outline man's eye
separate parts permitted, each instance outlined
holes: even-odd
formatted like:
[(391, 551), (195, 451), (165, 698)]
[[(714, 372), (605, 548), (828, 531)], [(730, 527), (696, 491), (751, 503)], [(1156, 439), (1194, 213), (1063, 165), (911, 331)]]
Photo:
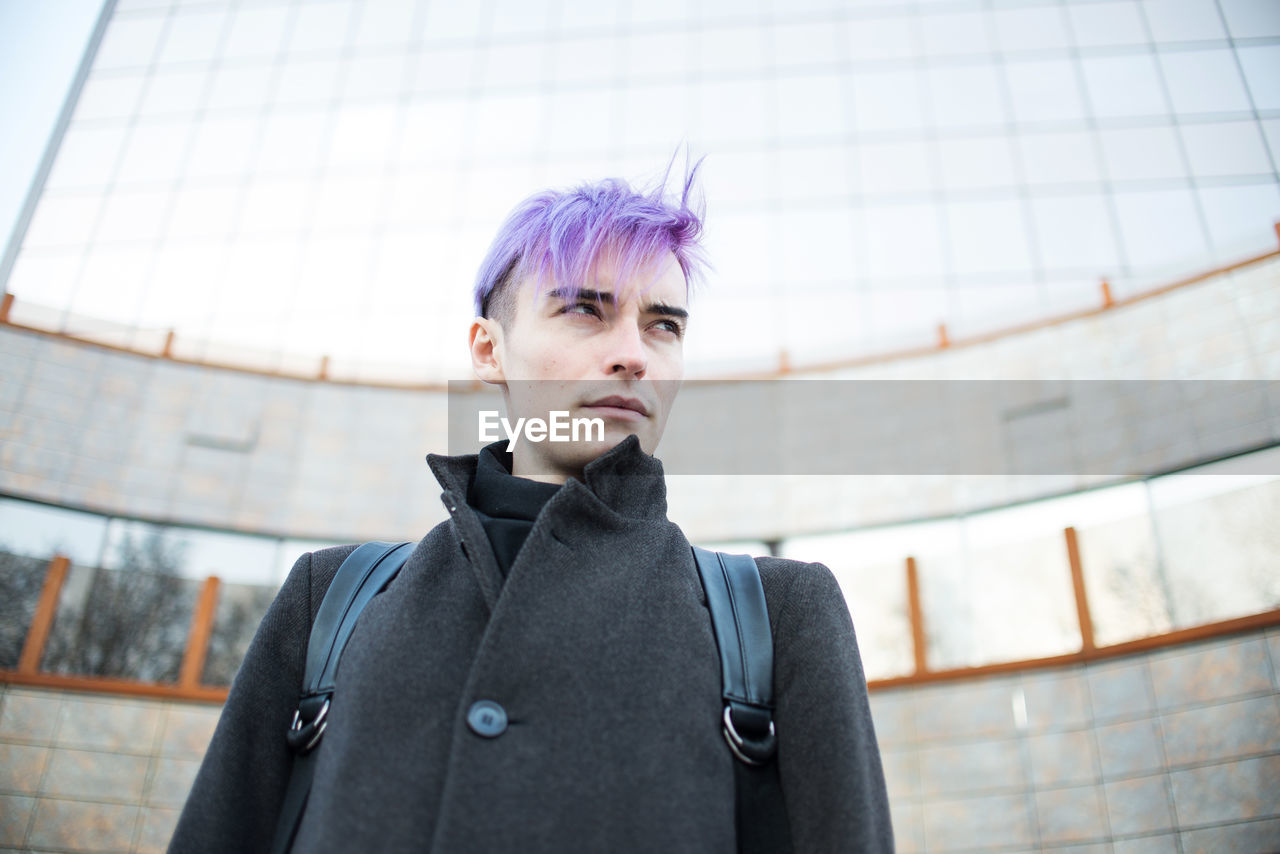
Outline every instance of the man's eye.
[(594, 303), (583, 301), (565, 307), (564, 313), (576, 313), (594, 316), (599, 316), (600, 312), (599, 307)]
[(683, 328), (681, 324), (674, 320), (664, 320), (656, 322), (655, 327), (672, 333), (679, 337), (683, 334)]

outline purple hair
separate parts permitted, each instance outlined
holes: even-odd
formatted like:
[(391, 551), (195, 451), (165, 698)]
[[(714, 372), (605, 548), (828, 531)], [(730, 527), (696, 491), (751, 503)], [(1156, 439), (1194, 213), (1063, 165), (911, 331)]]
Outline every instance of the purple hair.
[(675, 255), (689, 287), (702, 279), (707, 264), (701, 244), (703, 205), (690, 206), (692, 191), (701, 160), (688, 169), (678, 203), (665, 197), (673, 159), (661, 181), (649, 193), (633, 190), (624, 180), (613, 178), (579, 186), (567, 191), (543, 191), (521, 202), (501, 226), (478, 272), (474, 292), (476, 314), (489, 317), (496, 295), (528, 276), (533, 276), (538, 293), (549, 280), (563, 290), (566, 301), (573, 301), (581, 288), (590, 286), (594, 266), (602, 252), (609, 251), (619, 283), (643, 272), (660, 273), (653, 266), (667, 250)]

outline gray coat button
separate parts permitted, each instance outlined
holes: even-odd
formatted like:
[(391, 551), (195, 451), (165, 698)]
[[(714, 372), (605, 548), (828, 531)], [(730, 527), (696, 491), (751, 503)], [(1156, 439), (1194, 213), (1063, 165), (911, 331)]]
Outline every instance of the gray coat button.
[(483, 737), (494, 738), (502, 734), (507, 727), (508, 721), (504, 708), (496, 702), (485, 700), (481, 700), (472, 705), (467, 716), (467, 722), (472, 731)]

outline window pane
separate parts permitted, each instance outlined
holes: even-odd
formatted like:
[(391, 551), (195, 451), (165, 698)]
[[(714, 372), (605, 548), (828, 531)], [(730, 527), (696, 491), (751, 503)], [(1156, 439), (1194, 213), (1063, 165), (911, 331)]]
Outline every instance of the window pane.
[(710, 143), (761, 142), (768, 136), (771, 124), (767, 100), (767, 90), (756, 81), (707, 82), (699, 87), (699, 100), (697, 132), (699, 138)]
[(865, 144), (857, 148), (859, 183), (862, 192), (869, 194), (897, 194), (927, 192), (934, 190), (933, 173), (928, 149), (924, 143), (913, 141)]
[(259, 131), (258, 119), (225, 118), (207, 120), (199, 127), (191, 149), (186, 169), (188, 177), (228, 177), (239, 176), (247, 170)]
[(129, 139), (116, 176), (119, 184), (139, 183), (174, 182), (178, 177), (191, 132), (190, 127), (184, 123), (143, 126), (137, 127)]
[(1147, 55), (1112, 57), (1091, 57), (1081, 61), (1092, 109), (1096, 116), (1122, 118), (1165, 115), (1169, 113), (1154, 57)]
[(1025, 215), (1021, 204), (1016, 201), (985, 201), (965, 203), (951, 203), (946, 206), (950, 241), (956, 272), (960, 274), (1029, 271), (1031, 266)]
[(1068, 11), (1077, 44), (1085, 47), (1120, 45), (1134, 45), (1146, 43), (1147, 39), (1142, 17), (1135, 0), (1120, 0), (1116, 2), (1082, 4), (1078, 3), (1068, 4)]
[(549, 22), (554, 20), (553, 11), (559, 12), (559, 0), (495, 0), (492, 15), (492, 33), (500, 35), (538, 33), (547, 29)]
[(86, 255), (80, 283), (72, 309), (85, 321), (106, 320), (126, 324), (135, 323), (137, 308), (146, 283), (146, 272), (151, 261), (151, 251), (122, 246), (97, 248)]
[(1119, 268), (1111, 217), (1103, 198), (1096, 196), (1074, 196), (1076, 197), (1033, 198), (1031, 202), (1040, 254), (1046, 269), (1077, 270), (1096, 276), (1112, 273)]
[(406, 85), (406, 70), (408, 56), (398, 53), (390, 56), (366, 56), (355, 58), (348, 64), (342, 90), (344, 101), (359, 101), (394, 98), (399, 95)]
[(774, 280), (772, 258), (777, 249), (777, 241), (770, 229), (770, 218), (756, 214), (732, 214), (726, 213), (709, 220), (706, 235), (708, 253), (714, 250), (717, 261), (715, 275), (717, 280), (724, 283), (727, 289), (764, 284)]
[(130, 569), (114, 570), (74, 564), (66, 578), (40, 669), (55, 673), (127, 678), (171, 683), (177, 679), (200, 582), (178, 577), (169, 571), (173, 559), (164, 544), (152, 539), (132, 543), (127, 556)]
[(847, 128), (847, 122), (844, 103), (843, 78), (835, 75), (777, 78), (775, 92), (778, 111), (779, 130), (783, 139), (796, 139), (811, 135), (842, 133)]
[(201, 11), (193, 10), (183, 12), (172, 17), (157, 61), (158, 65), (209, 62), (215, 56), (226, 18), (226, 10)]
[(24, 239), (24, 248), (82, 245), (91, 239), (102, 204), (102, 197), (97, 195), (78, 194), (62, 196), (46, 195), (40, 201)]
[(207, 685), (229, 685), (237, 672), (252, 639), (267, 609), (276, 595), (277, 588), (269, 586), (234, 584), (224, 584), (219, 586), (218, 601), (201, 681)]
[(206, 105), (210, 111), (240, 111), (261, 109), (270, 91), (273, 72), (270, 66), (259, 66), (239, 67), (220, 68), (215, 74)]
[(131, 190), (119, 190), (107, 196), (103, 214), (97, 230), (97, 238), (100, 242), (149, 241), (157, 239), (165, 223), (171, 194), (167, 191)]
[(632, 146), (674, 147), (689, 131), (689, 87), (681, 85), (662, 85), (637, 86), (625, 90), (621, 101), (623, 112), (622, 130), (624, 139)]
[(233, 21), (223, 49), (224, 58), (273, 57), (278, 53), (282, 42), (289, 11), (287, 7), (237, 9), (233, 14)]
[[(482, 15), (488, 7), (472, 3), (439, 3), (431, 2), (426, 4), (426, 19), (423, 31), (428, 41), (449, 41), (474, 38), (480, 32)], [(575, 19), (568, 17), (568, 11), (563, 9), (562, 14), (569, 20)]]
[[(538, 127), (546, 120), (546, 144), (552, 150), (559, 152), (603, 151), (608, 149), (612, 137), (611, 124), (615, 101), (611, 92), (604, 90), (559, 91), (547, 99), (530, 97), (519, 105), (530, 126), (530, 136), (536, 138)], [(499, 110), (489, 114), (491, 134), (507, 134), (503, 112)], [(531, 150), (534, 139), (528, 139), (521, 150)], [(501, 145), (489, 143), (494, 148), (501, 149)], [(681, 129), (687, 133), (687, 125)]]
[(1225, 34), (1213, 0), (1144, 0), (1144, 11), (1154, 39), (1158, 42), (1172, 42), (1224, 38)]
[(1193, 174), (1199, 176), (1256, 175), (1271, 172), (1271, 164), (1258, 124), (1250, 122), (1218, 122), (1194, 125), (1183, 125), (1180, 129)]
[(1272, 0), (1218, 0), (1233, 38), (1249, 38), (1280, 37), (1280, 6)]
[(192, 187), (183, 189), (170, 213), (167, 235), (172, 238), (213, 237), (228, 236), (232, 233), (235, 215), (238, 211), (242, 190), (238, 187)]
[(1161, 554), (1171, 591), (1176, 629), (1259, 612), (1280, 606), (1280, 574), (1275, 572), (1275, 556), (1280, 548), (1280, 527), (1274, 523), (1280, 516), (1280, 481), (1263, 476), (1225, 476), (1192, 473), (1157, 479), (1150, 484)]
[(1183, 178), (1187, 173), (1174, 129), (1168, 126), (1099, 131), (1099, 135), (1109, 177), (1116, 182), (1139, 180)]
[[(626, 54), (626, 75), (629, 80), (639, 82), (654, 77), (685, 76), (695, 59), (690, 33), (686, 31), (664, 31), (659, 33), (641, 32), (627, 32), (623, 35)], [(830, 27), (826, 30), (830, 41)]]
[(1026, 8), (997, 9), (992, 12), (999, 45), (1006, 52), (1064, 48), (1068, 47), (1066, 20), (1062, 9), (1058, 5)]
[(277, 540), (242, 534), (224, 533), (188, 528), (160, 526), (125, 520), (114, 520), (109, 530), (103, 566), (113, 570), (141, 569), (197, 579), (216, 576), (228, 583), (260, 583), (270, 580), (275, 561)]
[(972, 55), (988, 55), (992, 49), (986, 17), (982, 12), (929, 13), (919, 18), (919, 28), (923, 55), (933, 57)]
[[(480, 90), (488, 94), (506, 88), (545, 85), (548, 74), (547, 49), (542, 41), (528, 44), (495, 44), (476, 52), (475, 60), (478, 64)], [(579, 82), (590, 78), (584, 76), (584, 67), (589, 68), (592, 61), (609, 63), (607, 69), (601, 69), (601, 75), (613, 76), (612, 67), (618, 52), (606, 42), (594, 39), (586, 44), (580, 41), (564, 45), (565, 55), (551, 54), (551, 60), (560, 62), (559, 69), (567, 73), (561, 82)], [(589, 58), (581, 55), (589, 47), (598, 47), (598, 54)]]
[[(398, 110), (392, 106), (351, 106), (338, 113), (333, 128), (329, 152), (329, 165), (337, 170), (354, 169), (366, 169), (383, 163), (387, 157), (393, 142)], [(518, 114), (511, 117), (517, 121), (521, 120)]]
[(1238, 55), (1246, 77), (1252, 98), (1257, 109), (1262, 110), (1273, 110), (1280, 109), (1280, 46), (1269, 45), (1256, 47), (1242, 47), (1238, 49)]
[(1162, 633), (1172, 628), (1167, 581), (1160, 566), (1144, 484), (1131, 484), (1081, 496), (1080, 505), (1084, 513), (1073, 518), (1096, 644), (1103, 646)]
[(884, 19), (856, 19), (848, 22), (849, 55), (855, 66), (868, 60), (891, 59), (914, 55), (916, 50), (912, 36), (912, 21), (904, 16)]
[(346, 0), (337, 0), (333, 2), (310, 3), (297, 8), (287, 47), (290, 53), (334, 53), (343, 47), (351, 32), (353, 23), (352, 4)]
[(1016, 137), (1021, 154), (1027, 182), (1031, 184), (1085, 183), (1098, 182), (1101, 178), (1095, 146), (1091, 135), (1084, 132), (1068, 132), (1064, 133), (1028, 134)]
[(938, 229), (937, 210), (932, 205), (906, 205), (867, 207), (868, 237), (867, 272), (870, 277), (937, 276), (943, 275), (944, 266)]
[(126, 131), (122, 128), (87, 129), (73, 126), (63, 141), (46, 185), (47, 190), (73, 187), (102, 186), (107, 183), (125, 139)]
[[(279, 69), (274, 90), (274, 103), (282, 107), (301, 106), (329, 107), (332, 100), (332, 94), (338, 87), (341, 64), (338, 60), (328, 58), (305, 61), (299, 60), (290, 61)], [(262, 94), (269, 92), (264, 78)], [(263, 67), (263, 73), (270, 71), (270, 67)]]
[(903, 71), (875, 72), (854, 72), (852, 76), (854, 125), (862, 131), (900, 130), (919, 129), (925, 125), (922, 109), (920, 73), (915, 70)]
[(1084, 111), (1074, 70), (1070, 62), (1059, 60), (1036, 60), (1032, 61), (1009, 61), (1005, 67), (1015, 113), (1019, 121), (1034, 121), (1083, 118)]
[(1200, 260), (1208, 254), (1204, 235), (1189, 191), (1117, 192), (1116, 201), (1127, 261), (1133, 266), (1150, 270), (1183, 269), (1188, 260)]
[(930, 636), (931, 667), (956, 667), (1041, 657), (1069, 652), (1081, 648), (1060, 509), (1046, 502), (970, 516), (965, 520), (963, 560), (943, 559), (935, 570), (932, 562), (920, 562), (922, 598), (927, 597), (926, 626)]
[[(849, 150), (844, 146), (812, 146), (782, 149), (777, 152), (779, 180), (782, 195), (786, 198), (845, 198), (850, 191)], [(750, 178), (753, 183), (762, 183), (765, 174), (763, 170)]]
[(148, 119), (156, 117), (192, 116), (202, 105), (211, 72), (204, 69), (194, 70), (172, 69), (165, 72), (156, 72), (144, 96), (139, 115)]
[(95, 70), (147, 65), (154, 54), (166, 22), (166, 17), (162, 15), (150, 15), (146, 17), (114, 19), (108, 27), (94, 61)]
[[(844, 46), (839, 43), (840, 29), (825, 23), (801, 23), (783, 22), (776, 25), (771, 33), (775, 60), (779, 68), (785, 68), (842, 61), (845, 56)], [(665, 33), (661, 38), (668, 38)]]
[(79, 121), (101, 119), (119, 119), (128, 117), (133, 113), (140, 100), (144, 78), (137, 76), (106, 78), (96, 76), (91, 77), (85, 86), (76, 104), (75, 119)]
[(12, 669), (17, 667), (30, 625), (35, 612), (49, 564), (45, 559), (17, 555), (0, 546), (0, 668)]
[(1008, 137), (1002, 136), (968, 139), (943, 139), (938, 142), (944, 185), (950, 189), (966, 189), (1012, 187), (1016, 181), (1013, 171), (1014, 160)]
[(934, 121), (941, 128), (976, 127), (1003, 123), (1007, 120), (998, 72), (993, 65), (930, 68), (927, 77)]
[[(754, 72), (758, 70), (761, 59), (767, 55), (768, 31), (759, 25), (705, 28), (699, 33), (697, 57), (702, 73), (712, 75), (730, 72)], [(612, 64), (611, 63), (598, 70), (602, 78)], [(612, 47), (616, 55), (618, 48)]]
[(1190, 114), (1250, 110), (1250, 104), (1234, 58), (1230, 50), (1212, 50), (1208, 51), (1162, 52), (1159, 56), (1175, 111), (1180, 114)]
[[(873, 340), (871, 350), (884, 349), (907, 342), (918, 344), (932, 339), (937, 321), (952, 315), (957, 289), (912, 282), (891, 291), (880, 289), (868, 291), (866, 300), (868, 321)], [(942, 274), (937, 272), (918, 277), (928, 284), (934, 281)], [(941, 259), (935, 258), (931, 262), (941, 265)], [(872, 235), (876, 233), (874, 229), (869, 229)]]
[(1200, 188), (1199, 195), (1213, 244), (1218, 253), (1218, 261), (1229, 262), (1250, 254), (1264, 252), (1275, 248), (1276, 236), (1273, 225), (1280, 220), (1280, 188), (1274, 183), (1254, 185)]
[(413, 38), (417, 6), (414, 0), (380, 0), (376, 3), (366, 3), (362, 5), (359, 15), (359, 23), (355, 38), (355, 44), (363, 46), (407, 45)]
[[(322, 162), (323, 147), (329, 120), (326, 114), (318, 112), (290, 112), (286, 113), (273, 113), (267, 121), (265, 132), (257, 153), (257, 167), (260, 175), (268, 178), (281, 175), (293, 175), (311, 173), (318, 169)], [(253, 184), (251, 192), (256, 192), (262, 189), (265, 182), (259, 181)]]
[(853, 248), (852, 217), (847, 209), (831, 210), (790, 210), (782, 220), (781, 246), (785, 280), (789, 284), (797, 282), (851, 282), (857, 275)]

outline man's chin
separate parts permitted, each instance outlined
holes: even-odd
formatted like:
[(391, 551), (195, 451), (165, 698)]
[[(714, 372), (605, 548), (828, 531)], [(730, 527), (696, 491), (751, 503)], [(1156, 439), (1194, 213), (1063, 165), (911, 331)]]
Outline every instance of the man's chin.
[[(585, 466), (622, 442), (635, 431), (626, 431), (619, 429), (606, 429), (602, 441), (581, 441), (561, 444), (545, 457), (545, 464), (562, 472), (580, 472)], [(641, 448), (645, 453), (652, 454), (653, 450), (647, 446), (646, 437), (637, 433)]]

